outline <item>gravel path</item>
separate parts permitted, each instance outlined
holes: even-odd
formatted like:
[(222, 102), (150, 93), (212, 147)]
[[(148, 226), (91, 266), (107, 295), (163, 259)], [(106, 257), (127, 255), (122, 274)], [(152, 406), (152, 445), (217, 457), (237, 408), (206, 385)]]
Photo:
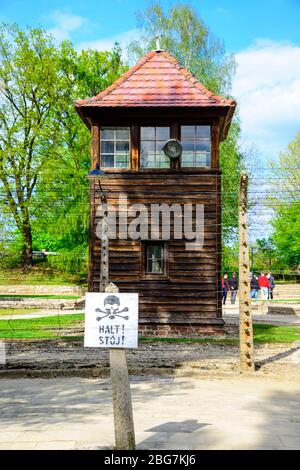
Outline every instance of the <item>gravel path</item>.
[[(166, 343), (153, 342), (149, 343), (140, 343), (138, 350), (128, 350), (127, 356), (129, 371), (133, 374), (169, 374), (206, 377), (235, 375), (239, 375), (239, 350), (238, 346), (229, 345), (185, 343)], [(10, 342), (6, 344), (6, 365), (0, 365), (0, 376), (32, 376), (44, 376), (66, 375), (101, 376), (109, 374), (109, 362), (108, 351), (103, 349), (83, 348), (82, 342), (65, 342), (57, 341), (32, 342)], [(266, 376), (287, 380), (300, 381), (300, 345), (298, 341), (292, 345), (282, 344), (262, 345), (256, 346), (255, 352), (256, 374), (260, 376)]]

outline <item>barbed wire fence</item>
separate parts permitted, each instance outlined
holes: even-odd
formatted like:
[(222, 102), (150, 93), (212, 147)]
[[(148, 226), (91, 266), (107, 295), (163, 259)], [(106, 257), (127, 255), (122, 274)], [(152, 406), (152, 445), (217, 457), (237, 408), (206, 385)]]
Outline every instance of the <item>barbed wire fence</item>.
[[(70, 309), (66, 301), (64, 306), (54, 307), (50, 309), (38, 309), (30, 313), (26, 313), (26, 306), (22, 309), (8, 307), (0, 308), (0, 339), (10, 342), (27, 341), (48, 341), (59, 340), (65, 342), (68, 351), (72, 341), (82, 343), (84, 314), (83, 306), (75, 308), (76, 301), (82, 298), (78, 295)], [(285, 170), (289, 172), (299, 172), (299, 167), (273, 168), (258, 167), (250, 177), (250, 187), (248, 192), (249, 204), (249, 232), (250, 244), (259, 239), (267, 239), (272, 232), (272, 227), (271, 223), (276, 214), (278, 208), (300, 205), (300, 187), (291, 191), (285, 184), (286, 178), (277, 174), (278, 170)], [(221, 193), (222, 203), (225, 207), (222, 211), (223, 221), (220, 225), (210, 220), (210, 229), (217, 231), (221, 228), (230, 232), (233, 239), (226, 244), (227, 256), (231, 253), (233, 258), (237, 258), (237, 230), (235, 226), (230, 224), (230, 217), (236, 218), (237, 210), (233, 207), (225, 208), (228, 201), (232, 203), (238, 199), (238, 191), (225, 191)], [(62, 196), (66, 196), (66, 188), (62, 185), (56, 185), (54, 188), (43, 184), (42, 192), (37, 191), (34, 196), (37, 203), (52, 205), (58, 202)], [(0, 239), (3, 248), (9, 240), (9, 233), (13, 226), (12, 220), (8, 205), (2, 204), (3, 211), (0, 217)], [(78, 205), (88, 211), (89, 203), (88, 197), (80, 202), (76, 201)], [(297, 272), (284, 273), (287, 279), (290, 275), (290, 280), (297, 280)], [(230, 298), (223, 309), (223, 314), (230, 313)], [(213, 196), (209, 190), (201, 193), (204, 199)], [(0, 200), (4, 200), (6, 195), (5, 191), (0, 188)], [(24, 294), (12, 294), (13, 298), (24, 298)], [(200, 294), (206, 292), (206, 288), (201, 287), (196, 291)], [(83, 199), (87, 188), (83, 188), (79, 198)], [(9, 294), (3, 293), (0, 298), (5, 298), (9, 300)], [(217, 296), (222, 296), (222, 288), (220, 284)], [(79, 194), (67, 194), (70, 199)], [(64, 295), (57, 294), (61, 297), (61, 303), (64, 303)], [(185, 314), (186, 323), (189, 324), (188, 314)], [(6, 256), (14, 256), (14, 253), (9, 254), (1, 252)], [(217, 269), (216, 275), (222, 275)], [(40, 296), (40, 300), (44, 297)]]

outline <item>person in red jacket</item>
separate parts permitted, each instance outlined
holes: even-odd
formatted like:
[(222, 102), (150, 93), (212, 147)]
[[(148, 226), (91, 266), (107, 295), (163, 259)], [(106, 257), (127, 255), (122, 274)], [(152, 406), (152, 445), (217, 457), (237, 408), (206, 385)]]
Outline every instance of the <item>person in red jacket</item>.
[(261, 299), (263, 300), (267, 300), (268, 298), (268, 294), (270, 286), (268, 278), (265, 276), (264, 272), (261, 272), (261, 274), (258, 280), (259, 285), (261, 292)]

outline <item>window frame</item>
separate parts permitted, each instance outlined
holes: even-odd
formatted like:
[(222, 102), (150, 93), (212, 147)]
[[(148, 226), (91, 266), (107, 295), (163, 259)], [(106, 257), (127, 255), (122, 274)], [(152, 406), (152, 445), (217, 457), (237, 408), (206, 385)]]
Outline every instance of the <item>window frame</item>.
[[(155, 149), (154, 159), (156, 164), (157, 160), (157, 156), (156, 148), (157, 142), (162, 142), (162, 140), (157, 138), (157, 128), (165, 128), (169, 129), (169, 136), (165, 141), (171, 138), (172, 132), (172, 127), (170, 123), (168, 124), (145, 124), (147, 125), (140, 124), (139, 129), (139, 170), (170, 170), (172, 167), (172, 163), (170, 159), (166, 156), (169, 166), (165, 167), (151, 166), (153, 167), (142, 166), (142, 142), (153, 142)], [(142, 139), (142, 128), (154, 128), (154, 139)]]
[(209, 127), (210, 131), (210, 137), (202, 139), (205, 141), (209, 140), (210, 149), (209, 152), (209, 158), (210, 162), (209, 165), (201, 166), (197, 166), (195, 165), (191, 166), (183, 165), (183, 160), (182, 158), (184, 150), (183, 149), (182, 155), (180, 159), (180, 168), (184, 170), (187, 169), (210, 169), (214, 168), (214, 163), (213, 159), (214, 157), (213, 152), (214, 154), (213, 143), (213, 125), (210, 123), (199, 123), (201, 122), (193, 123), (185, 123), (181, 122), (179, 125), (180, 141), (183, 146), (182, 127), (195, 127), (195, 135), (189, 140), (193, 140), (194, 145), (193, 152), (193, 163), (196, 163), (196, 151), (195, 147), (197, 143), (197, 140), (201, 142), (201, 138), (197, 138), (196, 127)]
[[(127, 126), (104, 126), (100, 127), (99, 132), (99, 146), (100, 164), (100, 168), (103, 168), (105, 170), (116, 170), (120, 171), (125, 170), (131, 170), (131, 164), (132, 145), (131, 141), (132, 139), (131, 132), (131, 125)], [(128, 159), (127, 166), (121, 167), (116, 166), (117, 148), (116, 150), (117, 142), (128, 142), (129, 146), (128, 151)], [(114, 166), (104, 166), (102, 160), (102, 155), (113, 155), (114, 159)], [(102, 142), (113, 142), (114, 148), (113, 153), (109, 152), (102, 152), (101, 150)], [(124, 129), (128, 130), (128, 140), (122, 139), (117, 139), (116, 131)], [(102, 131), (107, 129), (114, 131), (114, 136), (113, 140), (111, 139), (103, 139), (101, 135), (102, 135)]]
[[(166, 174), (170, 172), (181, 170), (196, 173), (200, 171), (204, 173), (214, 170), (219, 170), (219, 150), (218, 146), (220, 137), (219, 120), (215, 118), (199, 118), (195, 119), (171, 119), (161, 120), (145, 119), (145, 123), (140, 119), (131, 119), (130, 121), (126, 119), (121, 119), (117, 125), (109, 118), (105, 123), (97, 124), (92, 125), (93, 139), (93, 148), (92, 153), (93, 165), (94, 169), (98, 163), (104, 169), (105, 173), (146, 173), (157, 173)], [(147, 168), (141, 166), (141, 127), (166, 127), (170, 128), (170, 139), (174, 138), (181, 141), (181, 126), (210, 126), (211, 143), (210, 152), (211, 163), (210, 167), (189, 167), (181, 165), (181, 159), (171, 160), (171, 165), (167, 168)], [(102, 166), (101, 157), (101, 129), (104, 128), (129, 128), (129, 161), (127, 167), (106, 167)]]
[[(141, 243), (141, 278), (147, 280), (165, 280), (169, 279), (169, 255), (168, 257), (169, 250), (169, 246), (166, 241), (158, 240), (142, 240)], [(163, 266), (163, 273), (151, 273), (147, 272), (147, 265), (148, 261), (147, 254), (147, 248), (151, 245), (158, 245), (162, 246), (163, 254), (162, 252)]]

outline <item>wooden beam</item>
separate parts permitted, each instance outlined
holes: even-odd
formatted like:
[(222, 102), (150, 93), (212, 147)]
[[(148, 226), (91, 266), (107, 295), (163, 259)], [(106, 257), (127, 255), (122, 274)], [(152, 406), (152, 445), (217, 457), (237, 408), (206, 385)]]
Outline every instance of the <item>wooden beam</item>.
[(211, 168), (218, 169), (219, 167), (219, 139), (220, 141), (219, 125), (218, 120), (214, 120), (212, 125), (211, 128)]
[(254, 354), (253, 335), (252, 314), (251, 309), (250, 286), (249, 252), (248, 240), (247, 221), (248, 204), (247, 201), (248, 177), (247, 173), (242, 173), (240, 180), (240, 189), (238, 210), (239, 250), (239, 303), (240, 315), (239, 322), (240, 344), (240, 363), (241, 371), (245, 373), (254, 371)]
[(98, 163), (99, 165), (100, 163), (100, 131), (99, 124), (97, 123), (93, 123), (91, 128), (92, 134), (92, 169), (96, 169)]
[(139, 154), (139, 128), (138, 124), (132, 124), (131, 129), (131, 167), (132, 171), (138, 171), (139, 169), (139, 159), (140, 161)]
[[(173, 140), (174, 139), (180, 140), (180, 126), (178, 122), (173, 122), (174, 123), (171, 123), (170, 132), (170, 136)], [(171, 160), (171, 168), (175, 169), (179, 169), (180, 167), (180, 158), (178, 158), (174, 160)]]
[(94, 292), (93, 284), (94, 272), (95, 258), (94, 254), (95, 234), (95, 229), (94, 225), (95, 217), (95, 182), (90, 180), (90, 213), (89, 218), (90, 216), (89, 223), (89, 240), (88, 247), (89, 245), (88, 272), (88, 292)]

